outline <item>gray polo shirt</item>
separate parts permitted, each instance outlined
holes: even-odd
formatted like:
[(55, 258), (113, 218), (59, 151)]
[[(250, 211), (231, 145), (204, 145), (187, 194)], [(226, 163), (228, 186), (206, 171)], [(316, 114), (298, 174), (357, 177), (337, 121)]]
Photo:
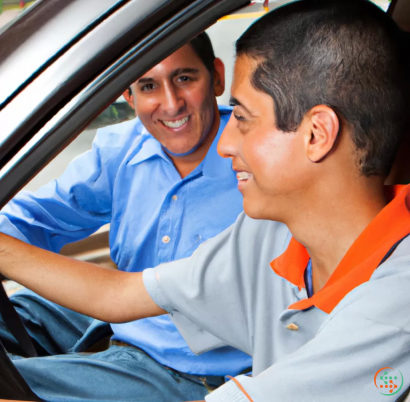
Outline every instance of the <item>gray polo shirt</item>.
[[(406, 238), (394, 250), (393, 254), (372, 273), (370, 279), (348, 292), (329, 314), (314, 306), (303, 310), (289, 309), (291, 305), (307, 297), (306, 291), (278, 275), (270, 268), (269, 263), (285, 251), (292, 237), (285, 225), (275, 222), (253, 220), (242, 213), (235, 224), (216, 237), (205, 242), (190, 258), (165, 264), (143, 271), (144, 284), (155, 303), (170, 313), (173, 320), (190, 347), (197, 354), (229, 344), (253, 356), (253, 377), (239, 376), (206, 397), (207, 402), (277, 401), (356, 402), (395, 401), (410, 384), (410, 315), (406, 312), (410, 307), (410, 239)], [(381, 395), (391, 390), (379, 389), (386, 382), (379, 380), (387, 371), (394, 375), (386, 387), (393, 386), (394, 395)], [(392, 368), (379, 374), (375, 375), (384, 367)], [(399, 371), (403, 377), (395, 380)]]

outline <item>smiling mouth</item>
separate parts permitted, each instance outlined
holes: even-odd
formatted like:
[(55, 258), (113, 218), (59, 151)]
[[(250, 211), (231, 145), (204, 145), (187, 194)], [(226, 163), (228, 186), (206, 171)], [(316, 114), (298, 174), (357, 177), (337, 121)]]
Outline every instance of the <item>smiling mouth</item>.
[(236, 176), (238, 181), (244, 181), (248, 180), (251, 176), (251, 174), (247, 172), (243, 171), (239, 171), (241, 172), (237, 172)]
[(190, 117), (190, 115), (187, 116), (179, 120), (169, 121), (164, 120), (160, 120), (162, 124), (169, 128), (176, 129), (180, 128), (181, 127), (189, 121)]

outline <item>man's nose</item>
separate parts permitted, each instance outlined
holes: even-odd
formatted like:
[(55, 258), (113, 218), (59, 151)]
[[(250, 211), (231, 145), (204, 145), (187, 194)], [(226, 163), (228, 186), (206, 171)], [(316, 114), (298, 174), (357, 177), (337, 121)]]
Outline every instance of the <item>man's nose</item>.
[(232, 114), (231, 117), (222, 134), (218, 143), (217, 149), (219, 155), (225, 158), (234, 158), (237, 154), (239, 146), (240, 134), (237, 129), (235, 119)]
[(177, 116), (183, 108), (185, 104), (183, 99), (178, 92), (178, 90), (171, 85), (165, 85), (163, 92), (162, 107), (163, 111), (171, 117), (173, 116)]

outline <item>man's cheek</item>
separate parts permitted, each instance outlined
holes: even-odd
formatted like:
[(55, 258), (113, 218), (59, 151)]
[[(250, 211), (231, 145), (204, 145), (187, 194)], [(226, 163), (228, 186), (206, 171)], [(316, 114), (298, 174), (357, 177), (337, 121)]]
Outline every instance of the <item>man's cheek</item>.
[(136, 108), (136, 112), (141, 121), (144, 125), (147, 124), (153, 124), (155, 121), (152, 110), (150, 109), (139, 107), (140, 108)]

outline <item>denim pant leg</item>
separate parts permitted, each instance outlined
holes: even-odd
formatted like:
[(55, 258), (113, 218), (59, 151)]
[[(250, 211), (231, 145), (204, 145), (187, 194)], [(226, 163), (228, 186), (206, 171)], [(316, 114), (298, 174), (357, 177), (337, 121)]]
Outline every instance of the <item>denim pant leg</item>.
[(107, 401), (118, 401), (165, 402), (195, 400), (204, 400), (204, 396), (209, 393), (202, 384), (181, 377), (176, 373), (167, 369), (136, 348), (129, 347), (111, 346), (108, 350), (94, 354), (71, 354), (56, 356), (15, 360), (13, 362), (34, 392), (41, 398), (49, 402), (72, 401), (102, 402)]
[[(52, 355), (65, 353), (76, 344), (76, 343), (83, 335), (94, 320), (91, 318), (77, 313), (57, 305), (43, 298), (29, 290), (23, 289), (11, 296), (11, 300), (24, 325), (34, 342), (36, 348), (39, 355)], [(22, 352), (17, 342), (7, 329), (0, 314), (0, 339), (3, 344), (9, 353), (20, 355)]]

